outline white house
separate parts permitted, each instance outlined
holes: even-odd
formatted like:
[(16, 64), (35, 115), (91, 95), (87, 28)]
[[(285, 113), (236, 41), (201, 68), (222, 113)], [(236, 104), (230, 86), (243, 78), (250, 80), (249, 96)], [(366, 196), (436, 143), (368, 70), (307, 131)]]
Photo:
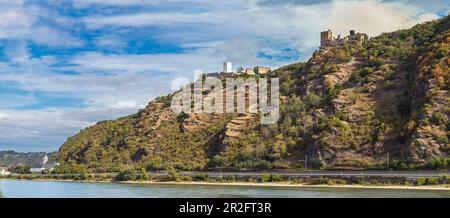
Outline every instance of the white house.
[(0, 176), (7, 176), (11, 174), (8, 170), (8, 168), (4, 167), (0, 167)]

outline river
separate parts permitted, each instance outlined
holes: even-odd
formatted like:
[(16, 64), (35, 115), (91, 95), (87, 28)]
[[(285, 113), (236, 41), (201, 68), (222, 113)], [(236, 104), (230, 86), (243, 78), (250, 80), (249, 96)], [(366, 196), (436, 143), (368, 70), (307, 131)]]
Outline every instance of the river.
[(275, 198), (289, 197), (298, 198), (317, 198), (321, 197), (326, 198), (368, 198), (373, 197), (392, 198), (399, 197), (412, 198), (419, 197), (432, 198), (441, 197), (450, 198), (450, 191), (432, 190), (411, 190), (356, 188), (314, 187), (266, 187), (234, 186), (201, 185), (143, 184), (94, 183), (54, 181), (7, 180), (6, 180), (0, 180), (0, 190), (6, 198), (79, 198), (117, 198), (121, 197), (130, 198), (183, 198), (187, 197), (194, 198), (222, 198), (226, 197)]

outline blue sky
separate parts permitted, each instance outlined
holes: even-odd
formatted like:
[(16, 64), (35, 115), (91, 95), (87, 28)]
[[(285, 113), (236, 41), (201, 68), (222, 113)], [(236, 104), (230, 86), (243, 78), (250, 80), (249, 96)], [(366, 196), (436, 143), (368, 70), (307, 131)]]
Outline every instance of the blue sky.
[(329, 28), (338, 34), (346, 34), (350, 28), (374, 36), (384, 32), (410, 27), (416, 23), (437, 18), (448, 14), (450, 6), (448, 0), (383, 0), (234, 0), (221, 1), (213, 0), (50, 0), (46, 1), (30, 0), (0, 0), (0, 150), (11, 149), (22, 151), (55, 151), (66, 139), (80, 130), (100, 120), (115, 118), (135, 112), (155, 97), (169, 93), (171, 80), (180, 77), (190, 77), (194, 70), (219, 71), (224, 60), (230, 60), (237, 66), (250, 67), (256, 65), (276, 67), (301, 60), (306, 60), (319, 45), (319, 32)]

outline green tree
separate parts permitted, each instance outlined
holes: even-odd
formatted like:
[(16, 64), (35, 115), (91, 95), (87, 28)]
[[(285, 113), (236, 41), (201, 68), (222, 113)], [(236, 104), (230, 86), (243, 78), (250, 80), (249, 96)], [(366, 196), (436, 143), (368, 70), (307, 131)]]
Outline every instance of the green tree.
[(145, 168), (142, 168), (141, 170), (140, 179), (144, 180), (148, 180), (149, 177), (147, 172)]
[(269, 174), (263, 174), (261, 177), (261, 182), (265, 183), (263, 182), (269, 182), (271, 177)]
[(135, 172), (131, 170), (123, 170), (119, 172), (116, 176), (116, 180), (119, 181), (131, 181), (135, 179)]

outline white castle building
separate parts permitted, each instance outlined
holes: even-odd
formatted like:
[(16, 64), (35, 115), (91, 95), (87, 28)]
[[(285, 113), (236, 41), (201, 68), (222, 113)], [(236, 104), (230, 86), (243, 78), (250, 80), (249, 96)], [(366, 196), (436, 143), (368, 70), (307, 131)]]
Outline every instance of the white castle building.
[(223, 73), (233, 73), (232, 62), (224, 62), (223, 65)]

